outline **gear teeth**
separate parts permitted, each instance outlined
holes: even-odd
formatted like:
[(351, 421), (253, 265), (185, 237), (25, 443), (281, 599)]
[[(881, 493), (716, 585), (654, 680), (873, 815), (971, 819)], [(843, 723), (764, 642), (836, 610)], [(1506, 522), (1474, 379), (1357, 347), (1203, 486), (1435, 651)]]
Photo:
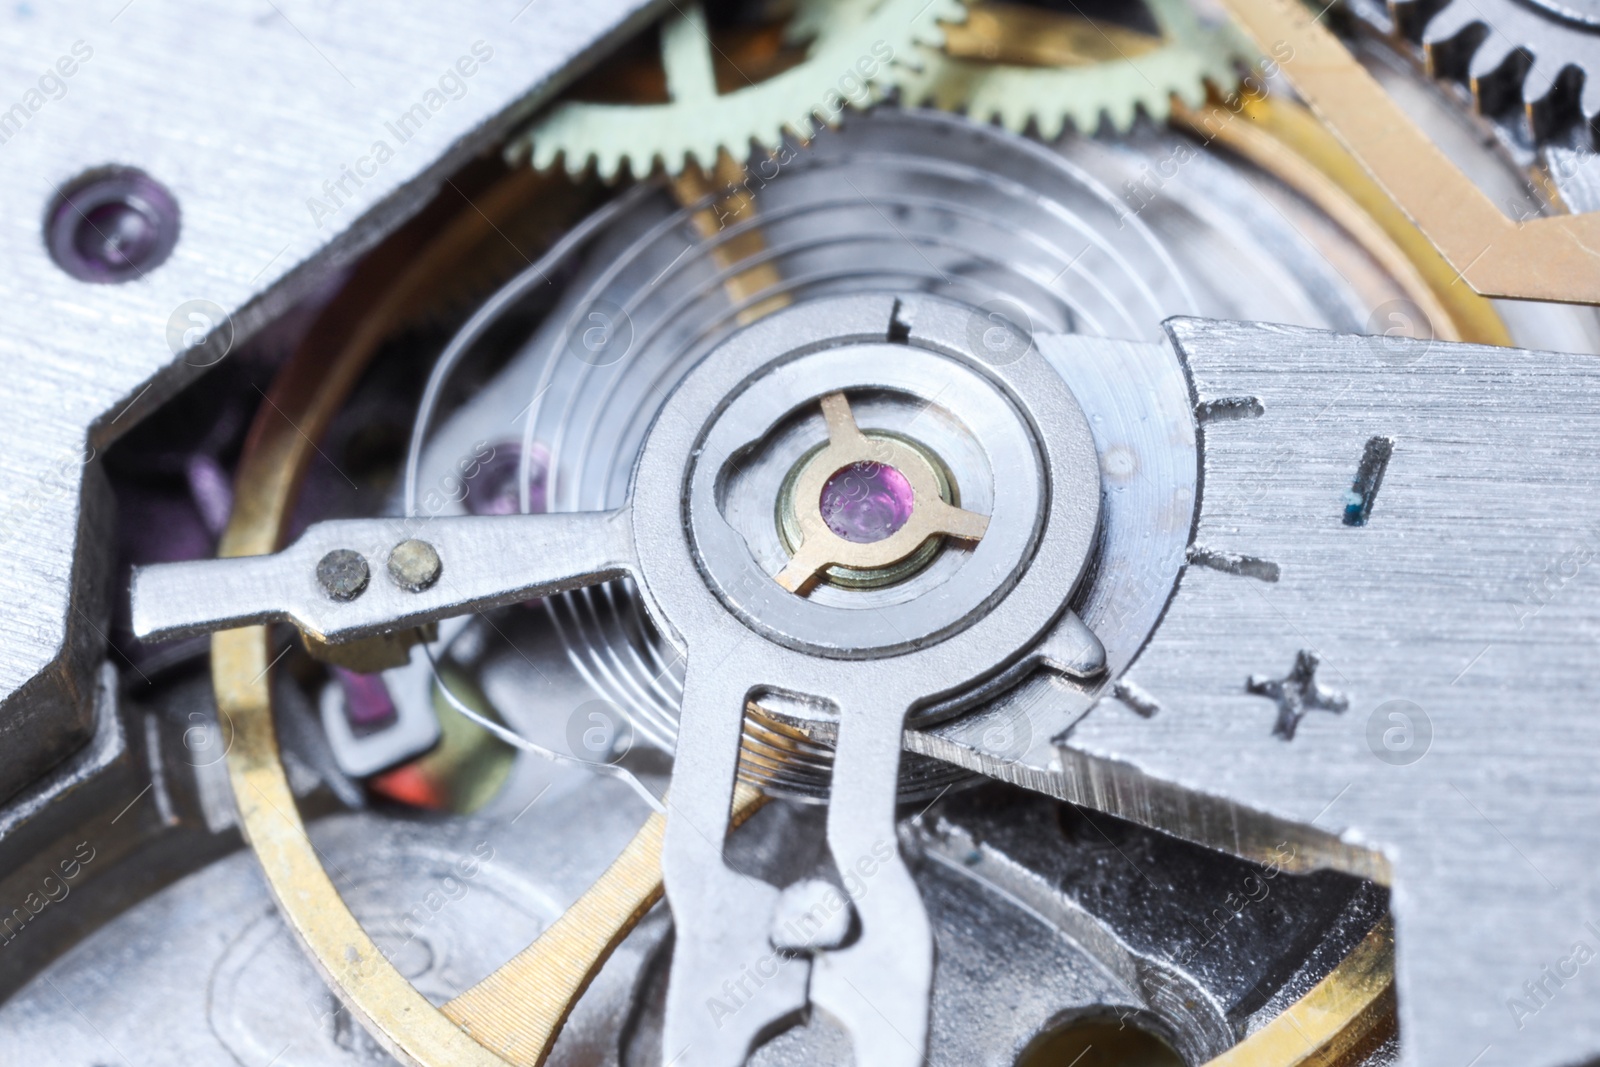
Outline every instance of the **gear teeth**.
[(1475, 84), (1490, 78), (1500, 71), (1516, 50), (1514, 43), (1493, 30), (1473, 54), (1467, 72), (1467, 78)]
[(1600, 71), (1588, 72), (1580, 70), (1580, 75), (1583, 79), (1580, 97), (1580, 111), (1585, 118), (1592, 123), (1600, 119)]
[(1138, 118), (1139, 106), (1137, 101), (1124, 99), (1109, 105), (1102, 111), (1102, 119), (1110, 124), (1111, 128), (1120, 133), (1129, 130)]
[(1558, 91), (1558, 83), (1568, 67), (1544, 61), (1541, 57), (1535, 56), (1532, 63), (1523, 80), (1523, 99), (1531, 108), (1550, 102), (1550, 96)]
[(1480, 12), (1467, 0), (1454, 0), (1429, 20), (1423, 32), (1421, 42), (1425, 48), (1430, 49), (1453, 43), (1459, 36), (1474, 26), (1486, 24)]
[(1396, 36), (1419, 41), (1431, 18), (1444, 5), (1436, 0), (1387, 0), (1385, 5), (1387, 20), (1376, 18), (1368, 20), (1386, 36)]
[(1204, 105), (1209, 96), (1211, 87), (1219, 84), (1221, 79), (1215, 70), (1204, 74), (1198, 84), (1173, 88), (1172, 94), (1178, 98), (1180, 102), (1185, 108), (1193, 110)]
[[(1420, 34), (1430, 73), (1438, 77), (1466, 79), (1480, 113), (1496, 117), (1515, 108), (1522, 111), (1535, 144), (1559, 136), (1581, 117), (1592, 125), (1596, 145), (1600, 141), (1600, 32), (1547, 16), (1515, 0), (1449, 0), (1437, 13), (1426, 19)], [(1416, 12), (1426, 0), (1392, 0), (1392, 7)]]
[(1454, 0), (1426, 23), (1421, 37), (1427, 69), (1432, 76), (1442, 78), (1464, 78), (1467, 67), (1485, 35), (1491, 31), (1480, 12), (1470, 0)]
[[(1056, 140), (1063, 135), (1068, 124), (1067, 116), (1058, 113), (1033, 117), (1040, 139), (1048, 142)], [(1022, 115), (1005, 122), (1006, 128), (1026, 127), (1030, 116)]]
[[(1091, 68), (1019, 68), (948, 59), (942, 53), (943, 25), (963, 21), (968, 13), (962, 0), (803, 0), (794, 24), (810, 27), (818, 36), (805, 66), (832, 67), (849, 68), (857, 55), (876, 59), (881, 71), (847, 102), (858, 107), (882, 100), (887, 86), (900, 89), (902, 104), (966, 111), (977, 121), (993, 121), (1020, 135), (1032, 127), (1047, 141), (1060, 136), (1070, 123), (1085, 134), (1103, 128), (1125, 133), (1143, 112), (1160, 123), (1170, 115), (1173, 96), (1195, 107), (1205, 102), (1207, 82), (1231, 89), (1237, 82), (1236, 62), (1254, 58), (1255, 51), (1236, 29), (1205, 24), (1186, 0), (1147, 0), (1165, 39), (1155, 52)], [(562, 165), (576, 177), (591, 169), (607, 182), (617, 181), (625, 167), (639, 177), (660, 165), (673, 173), (688, 161), (714, 159), (723, 145), (775, 149), (787, 135), (804, 141), (839, 119), (828, 103), (835, 93), (793, 78), (784, 89), (766, 83), (719, 97), (634, 107), (571, 103), (558, 105), (510, 145), (508, 158), (526, 157), (540, 170)]]
[[(616, 106), (568, 101), (554, 107), (522, 133), (506, 150), (509, 159), (531, 147), (531, 162), (541, 169), (563, 164), (569, 173), (579, 177), (591, 167), (606, 182), (615, 182), (626, 168), (640, 178), (658, 166), (675, 174), (693, 160), (712, 168), (724, 148), (739, 156), (752, 144), (774, 151), (790, 134), (806, 141), (847, 106), (861, 108), (882, 98), (884, 84), (893, 82), (895, 61), (923, 40), (942, 47), (943, 24), (963, 22), (967, 7), (959, 0), (807, 0), (798, 18), (818, 30), (807, 61), (764, 82), (725, 94), (717, 93), (706, 72), (709, 55), (700, 55), (704, 31), (663, 34), (663, 48), (672, 42), (675, 67), (685, 76), (669, 80), (674, 98), (672, 103)], [(675, 17), (683, 21), (699, 19), (700, 3), (684, 2)], [(666, 28), (684, 30), (684, 24), (675, 21)]]
[(1522, 90), (1528, 127), (1535, 141), (1544, 140), (1580, 117), (1580, 92), (1583, 76), (1581, 70), (1570, 63), (1542, 62), (1536, 57), (1524, 80)]
[(1161, 31), (1163, 43), (1150, 53), (1087, 67), (1040, 68), (985, 64), (923, 51), (914, 62), (900, 65), (898, 82), (904, 105), (915, 106), (930, 103), (946, 110), (964, 110), (975, 122), (996, 121), (1012, 133), (1025, 134), (1032, 128), (1043, 141), (1055, 140), (1070, 125), (1086, 135), (1104, 129), (1117, 133), (1127, 133), (1143, 112), (1159, 123), (1170, 117), (1174, 95), (1192, 107), (1205, 103), (1208, 82), (1230, 89), (1238, 82), (1235, 62), (1255, 58), (1255, 49), (1231, 26), (1215, 28), (1201, 22), (1187, 0), (1149, 0), (1149, 9)]
[(1518, 47), (1510, 39), (1493, 32), (1472, 56), (1467, 75), (1478, 111), (1487, 116), (1499, 116), (1524, 100), (1522, 92), (1532, 59), (1528, 52)]

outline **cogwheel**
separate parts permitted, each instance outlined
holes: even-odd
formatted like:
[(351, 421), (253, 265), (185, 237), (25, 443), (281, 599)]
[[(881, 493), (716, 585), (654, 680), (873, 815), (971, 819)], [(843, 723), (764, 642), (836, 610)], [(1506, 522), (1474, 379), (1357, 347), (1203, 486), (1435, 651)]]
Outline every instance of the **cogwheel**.
[(1452, 0), (1424, 26), (1422, 42), (1436, 73), (1466, 75), (1481, 111), (1491, 115), (1519, 99), (1526, 110), (1536, 138), (1552, 136), (1580, 116), (1591, 124), (1600, 118), (1600, 0)]
[[(975, 121), (996, 121), (1019, 134), (1033, 122), (1039, 135), (1048, 140), (1059, 135), (1069, 120), (1079, 131), (1094, 132), (1103, 117), (1118, 131), (1126, 131), (1141, 109), (1160, 122), (1170, 115), (1173, 95), (1192, 108), (1205, 103), (1207, 82), (1226, 87), (1238, 83), (1236, 63), (1255, 58), (1256, 51), (1230, 23), (1207, 24), (1186, 0), (1146, 0), (1160, 31), (1159, 39), (1139, 38), (1143, 45), (1125, 43), (1097, 28), (1093, 33), (1114, 57), (1083, 65), (1025, 65), (953, 57), (942, 51), (923, 47), (920, 68), (900, 67), (896, 71), (904, 103), (964, 111)], [(998, 18), (1017, 17), (1010, 5), (994, 5)]]
[(712, 44), (701, 4), (685, 4), (661, 26), (661, 54), (671, 103), (622, 106), (566, 101), (553, 109), (510, 146), (513, 153), (529, 155), (534, 166), (543, 170), (562, 162), (570, 173), (581, 174), (592, 162), (602, 179), (614, 180), (625, 163), (638, 175), (658, 164), (675, 174), (693, 162), (710, 169), (723, 149), (742, 159), (751, 144), (775, 149), (786, 133), (808, 141), (820, 121), (832, 124), (845, 106), (862, 107), (881, 99), (893, 78), (891, 67), (917, 44), (937, 46), (942, 40), (941, 22), (960, 22), (966, 15), (960, 0), (809, 0), (793, 27), (816, 31), (805, 61), (764, 81), (719, 94), (713, 73)]

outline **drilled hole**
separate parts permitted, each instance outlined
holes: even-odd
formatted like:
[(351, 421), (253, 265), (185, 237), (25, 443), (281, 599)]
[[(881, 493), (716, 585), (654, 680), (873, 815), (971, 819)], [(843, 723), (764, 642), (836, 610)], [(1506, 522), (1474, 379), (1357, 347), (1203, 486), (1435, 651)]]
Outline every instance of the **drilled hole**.
[(1105, 1018), (1077, 1019), (1060, 1025), (1036, 1038), (1016, 1061), (1015, 1067), (1186, 1067), (1184, 1059), (1160, 1036), (1140, 1026), (1137, 1018)]
[(1264, 413), (1264, 406), (1259, 398), (1250, 396), (1218, 398), (1201, 402), (1196, 406), (1195, 413), (1197, 420), (1202, 423), (1230, 421), (1261, 417)]

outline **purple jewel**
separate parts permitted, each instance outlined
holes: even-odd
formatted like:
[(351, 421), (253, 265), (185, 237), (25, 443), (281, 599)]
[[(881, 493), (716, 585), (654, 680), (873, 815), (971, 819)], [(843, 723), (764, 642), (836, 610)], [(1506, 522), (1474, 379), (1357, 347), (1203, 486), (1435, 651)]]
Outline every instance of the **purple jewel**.
[(353, 733), (358, 737), (370, 735), (391, 725), (397, 718), (397, 712), (381, 674), (362, 674), (337, 666), (332, 669), (345, 695), (345, 712)]
[(913, 511), (915, 494), (907, 479), (895, 467), (864, 460), (846, 467), (831, 475), (822, 490), (820, 504), (823, 517), (829, 528), (838, 536), (853, 543), (873, 543), (890, 537), (904, 525)]

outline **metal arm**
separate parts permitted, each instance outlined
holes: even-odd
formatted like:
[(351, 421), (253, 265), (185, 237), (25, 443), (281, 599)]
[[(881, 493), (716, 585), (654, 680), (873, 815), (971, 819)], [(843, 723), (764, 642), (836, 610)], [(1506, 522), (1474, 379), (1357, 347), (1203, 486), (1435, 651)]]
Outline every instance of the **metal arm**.
[(160, 640), (259, 623), (289, 621), (324, 641), (341, 642), (598, 583), (631, 572), (633, 559), (631, 515), (623, 511), (424, 519), (334, 520), (313, 525), (291, 546), (274, 555), (153, 565), (137, 569), (132, 577), (133, 632), (143, 640)]

